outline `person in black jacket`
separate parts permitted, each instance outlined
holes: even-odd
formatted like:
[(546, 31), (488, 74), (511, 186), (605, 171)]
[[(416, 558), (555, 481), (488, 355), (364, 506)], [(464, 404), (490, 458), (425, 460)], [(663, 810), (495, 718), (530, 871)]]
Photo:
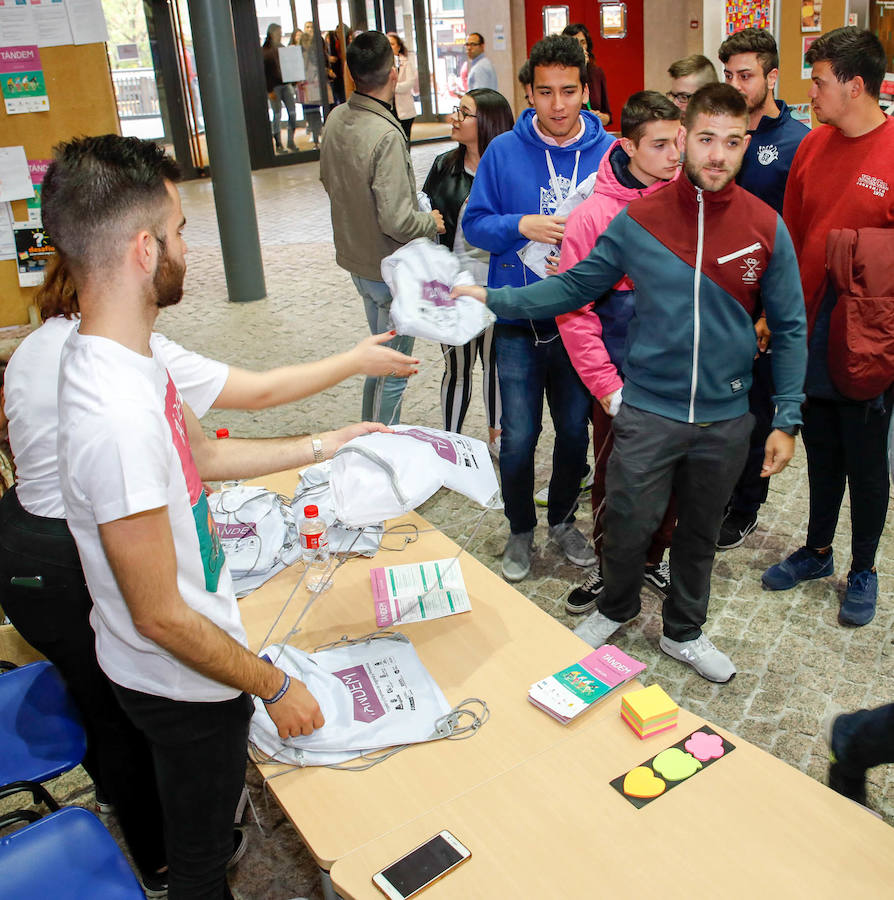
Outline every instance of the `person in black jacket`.
[(291, 84), (284, 84), (279, 61), (279, 49), (282, 45), (282, 30), (280, 25), (272, 22), (268, 27), (265, 40), (262, 46), (262, 53), (266, 86), (270, 107), (273, 113), (272, 134), (276, 151), (284, 152), (281, 139), (281, 106), (285, 104), (288, 120), (287, 150), (297, 150), (294, 138), (296, 123), (295, 93)]
[[(458, 147), (436, 157), (422, 190), (430, 197), (433, 208), (440, 210), (444, 218), (445, 232), (438, 240), (457, 254), (463, 268), (470, 272), (478, 284), (481, 277), (486, 283), (490, 254), (468, 244), (462, 232), (462, 218), (480, 158), (493, 137), (511, 129), (514, 123), (510, 106), (502, 94), (488, 88), (473, 90), (464, 95), (452, 115), (452, 138), (458, 142)], [(500, 432), (500, 401), (493, 341), (493, 329), (489, 328), (482, 335), (459, 347), (441, 346), (445, 356), (445, 371), (442, 381), (441, 399), (445, 430), (460, 432), (471, 398), (471, 370), (476, 356), (481, 356), (484, 374), (483, 385), (489, 430), (489, 445), (495, 453)]]

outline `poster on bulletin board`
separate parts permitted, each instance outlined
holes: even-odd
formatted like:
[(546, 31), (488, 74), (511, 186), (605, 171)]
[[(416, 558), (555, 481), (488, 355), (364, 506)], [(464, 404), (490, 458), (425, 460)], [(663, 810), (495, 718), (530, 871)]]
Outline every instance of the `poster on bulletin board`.
[(801, 5), (801, 32), (822, 32), (821, 18), (822, 0), (802, 0)]
[(772, 0), (727, 0), (726, 7), (726, 35), (728, 36), (748, 27), (768, 29), (772, 27)]

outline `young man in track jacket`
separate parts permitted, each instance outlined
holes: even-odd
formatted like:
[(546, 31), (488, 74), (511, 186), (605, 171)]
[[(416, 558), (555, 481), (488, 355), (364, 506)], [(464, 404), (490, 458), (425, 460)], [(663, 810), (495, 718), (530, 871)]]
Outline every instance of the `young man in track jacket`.
[(608, 465), (606, 519), (602, 564), (605, 588), (590, 618), (590, 641), (597, 647), (640, 611), (639, 595), (647, 549), (673, 489), (678, 502), (678, 520), (670, 552), (671, 588), (663, 609), (662, 650), (713, 682), (726, 682), (736, 674), (734, 664), (701, 632), (707, 616), (714, 548), (726, 501), (744, 462), (754, 417), (748, 411), (748, 392), (756, 341), (753, 318), (762, 301), (774, 337), (773, 374), (777, 388), (774, 427), (766, 443), (764, 475), (780, 472), (794, 454), (794, 428), (799, 425), (806, 357), (806, 325), (796, 259), (787, 230), (778, 214), (733, 182), (748, 143), (746, 102), (731, 86), (717, 84), (698, 90), (687, 107), (684, 174), (671, 186), (632, 203), (614, 218), (588, 257), (567, 272), (525, 289), (471, 290), (499, 315), (561, 315), (606, 292), (626, 273), (636, 285), (635, 315), (627, 334), (623, 403), (613, 425), (615, 446)]
[[(767, 29), (746, 28), (732, 35), (721, 44), (718, 52), (725, 80), (739, 91), (746, 100), (749, 117), (748, 132), (751, 138), (736, 180), (738, 184), (771, 206), (781, 215), (787, 179), (797, 149), (810, 130), (802, 123), (793, 119), (786, 102), (774, 99), (773, 92), (778, 76), (778, 53), (775, 39)], [(759, 334), (759, 352), (754, 363), (752, 387), (749, 394), (750, 409), (756, 420), (746, 463), (732, 494), (717, 543), (717, 549), (726, 550), (739, 546), (756, 527), (760, 508), (768, 497), (769, 479), (761, 477), (765, 441), (770, 431), (774, 412), (771, 361), (772, 348), (765, 318), (761, 316), (756, 326)]]

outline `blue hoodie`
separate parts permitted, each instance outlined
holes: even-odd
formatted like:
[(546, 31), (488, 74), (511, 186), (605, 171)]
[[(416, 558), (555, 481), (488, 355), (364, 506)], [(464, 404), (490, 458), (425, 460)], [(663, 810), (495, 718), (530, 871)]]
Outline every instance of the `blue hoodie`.
[[(480, 160), (462, 224), (464, 234), (468, 242), (491, 253), (488, 287), (521, 286), (539, 281), (539, 276), (523, 265), (517, 253), (528, 241), (518, 230), (520, 219), (527, 214), (553, 214), (558, 203), (597, 169), (603, 157), (615, 140), (605, 132), (599, 118), (585, 110), (580, 113), (586, 131), (576, 142), (560, 147), (546, 145), (533, 126), (534, 110), (528, 109), (522, 113), (512, 130), (493, 139)], [(556, 178), (554, 186), (547, 162), (547, 155), (551, 159)], [(548, 328), (557, 329), (553, 320), (548, 320)]]

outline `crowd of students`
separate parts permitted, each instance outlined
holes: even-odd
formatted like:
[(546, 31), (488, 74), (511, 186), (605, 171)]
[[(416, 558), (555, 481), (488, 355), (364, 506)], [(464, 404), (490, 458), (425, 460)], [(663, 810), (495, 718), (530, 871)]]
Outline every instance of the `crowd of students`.
[[(801, 425), (808, 459), (810, 518), (805, 545), (762, 575), (764, 587), (779, 591), (833, 572), (831, 544), (846, 484), (851, 494), (852, 558), (840, 623), (860, 627), (873, 619), (878, 596), (875, 556), (887, 513), (890, 392), (855, 402), (837, 388), (826, 361), (835, 296), (823, 277), (829, 231), (894, 227), (894, 126), (877, 104), (886, 58), (877, 37), (844, 27), (819, 38), (808, 51), (813, 109), (822, 127), (808, 132), (772, 94), (779, 70), (775, 43), (769, 33), (747, 28), (721, 45), (724, 84), (704, 56), (672, 64), (670, 92), (639, 91), (625, 102), (617, 141), (587, 106), (591, 74), (585, 49), (573, 34), (539, 40), (520, 74), (531, 106), (514, 123), (507, 101), (489, 87), (464, 94), (451, 119), (457, 147), (437, 158), (424, 186), (434, 209), (420, 211), (405, 131), (392, 106), (400, 77), (392, 44), (379, 31), (358, 34), (345, 53), (356, 91), (330, 114), (321, 137), (321, 179), (330, 196), (337, 263), (351, 273), (374, 335), (349, 353), (304, 366), (251, 373), (191, 354), (152, 331), (159, 310), (181, 300), (186, 263), (177, 166), (152, 143), (111, 135), (76, 139), (58, 147), (43, 186), (43, 216), (59, 256), (40, 294), (45, 324), (24, 341), (6, 370), (5, 405), (19, 481), (0, 501), (0, 574), (3, 608), (26, 638), (61, 668), (85, 716), (89, 772), (117, 811), (148, 896), (230, 897), (225, 871), (245, 845), (232, 820), (243, 782), (251, 693), (262, 698), (282, 738), (323, 726), (319, 706), (304, 685), (250, 652), (201, 482), (254, 476), (328, 458), (347, 440), (397, 422), (406, 379), (416, 371), (411, 339), (387, 333), (390, 294), (380, 275), (381, 259), (415, 238), (439, 239), (487, 286), (464, 288), (498, 314), (495, 327), (465, 347), (447, 348), (442, 397), (445, 426), (459, 430), (471, 400), (471, 366), (482, 357), (490, 442), (499, 464), (510, 535), (501, 563), (505, 578), (518, 582), (530, 573), (535, 526), (534, 457), (546, 397), (556, 432), (547, 502), (548, 537), (570, 561), (590, 570), (565, 603), (569, 614), (589, 614), (575, 632), (597, 647), (638, 614), (643, 583), (664, 596), (662, 650), (713, 682), (729, 682), (736, 666), (705, 634), (715, 549), (738, 546), (754, 528), (769, 478), (789, 463)], [(323, 434), (264, 440), (208, 441), (197, 419), (211, 406), (257, 407), (290, 402), (359, 372), (366, 374), (362, 423)], [(833, 787), (865, 801), (865, 768), (894, 759), (894, 706), (840, 717), (830, 726)], [(574, 523), (593, 425), (594, 546)], [(556, 246), (559, 262), (542, 278), (523, 262), (530, 242)], [(593, 191), (567, 218), (556, 210), (590, 177)], [(22, 584), (39, 571), (40, 591)]]

